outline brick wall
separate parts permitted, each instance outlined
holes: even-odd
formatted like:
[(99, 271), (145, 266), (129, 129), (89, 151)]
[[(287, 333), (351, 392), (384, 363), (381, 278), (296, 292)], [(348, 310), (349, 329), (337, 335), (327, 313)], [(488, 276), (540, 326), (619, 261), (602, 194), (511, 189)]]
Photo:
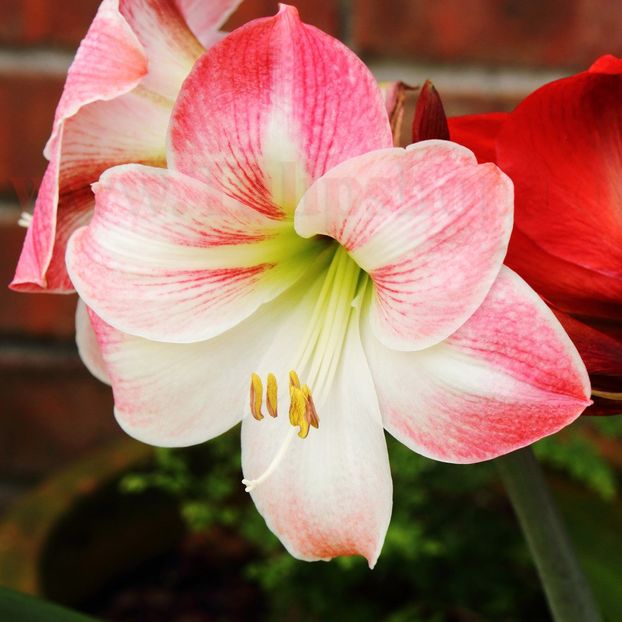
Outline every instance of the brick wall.
[[(31, 202), (45, 166), (41, 153), (49, 132), (53, 113), (71, 57), (99, 4), (98, 0), (0, 0), (0, 237), (0, 494), (11, 494), (21, 482), (29, 482), (70, 459), (119, 434), (112, 417), (110, 392), (87, 374), (78, 361), (73, 342), (74, 297), (32, 296), (11, 293), (5, 287), (12, 275), (24, 233), (15, 223), (19, 214)], [(305, 20), (343, 39), (368, 61), (380, 79), (403, 79), (415, 84), (428, 77), (434, 80), (450, 113), (508, 109), (539, 84), (585, 66), (602, 53), (622, 54), (622, 13), (618, 0), (293, 0)], [(227, 25), (231, 29), (252, 18), (275, 12), (277, 3), (272, 0), (247, 0)]]

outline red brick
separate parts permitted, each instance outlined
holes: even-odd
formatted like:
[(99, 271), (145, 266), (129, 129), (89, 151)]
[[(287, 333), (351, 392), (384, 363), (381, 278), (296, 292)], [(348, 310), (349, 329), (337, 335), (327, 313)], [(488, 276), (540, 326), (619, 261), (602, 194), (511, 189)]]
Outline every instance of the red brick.
[[(341, 28), (339, 6), (339, 0), (293, 0), (289, 2), (297, 7), (303, 20), (335, 36), (339, 36)], [(278, 0), (245, 0), (225, 26), (225, 30), (232, 30), (255, 18), (274, 15), (278, 9)]]
[[(74, 323), (75, 309), (77, 298), (73, 296), (45, 294), (27, 294), (10, 291), (7, 286), (12, 279), (26, 230), (16, 225), (0, 221), (0, 335), (30, 335), (60, 339), (73, 340), (75, 329)], [(10, 220), (15, 220), (12, 213)], [(2, 219), (9, 220), (5, 215)], [(17, 217), (17, 212), (13, 215)]]
[(0, 0), (0, 43), (16, 45), (58, 45), (70, 47), (75, 47), (85, 34), (96, 12), (101, 0)]
[(352, 0), (354, 13), (354, 39), (358, 50), (365, 54), (409, 57), (417, 61), (467, 62), (575, 67), (582, 68), (588, 65), (598, 56), (605, 53), (622, 54), (622, 14), (618, 0), (473, 0), (466, 3), (461, 0), (391, 0), (381, 3), (374, 0)]
[(23, 203), (32, 195), (32, 189), (38, 187), (45, 165), (42, 150), (50, 134), (55, 108), (61, 93), (64, 80), (63, 76), (6, 75), (0, 75), (0, 116), (4, 121), (0, 126), (0, 192), (4, 194), (9, 193), (17, 200)]

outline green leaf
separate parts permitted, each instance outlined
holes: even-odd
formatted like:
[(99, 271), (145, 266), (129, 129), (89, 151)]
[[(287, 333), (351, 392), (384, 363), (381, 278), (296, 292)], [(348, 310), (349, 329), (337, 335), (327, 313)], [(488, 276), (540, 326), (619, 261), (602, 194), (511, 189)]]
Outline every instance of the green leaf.
[(0, 587), (0, 620), (14, 622), (97, 622), (96, 619), (47, 602), (31, 596)]

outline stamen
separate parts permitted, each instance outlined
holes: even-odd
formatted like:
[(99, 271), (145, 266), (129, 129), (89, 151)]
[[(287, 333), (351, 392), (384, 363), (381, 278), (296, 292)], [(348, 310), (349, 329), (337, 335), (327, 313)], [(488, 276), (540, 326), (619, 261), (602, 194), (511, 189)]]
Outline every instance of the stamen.
[(263, 387), (261, 379), (256, 373), (252, 373), (251, 377), (250, 394), (250, 406), (251, 412), (254, 418), (259, 421), (263, 419), (264, 415), (261, 411)]
[[(289, 420), (293, 428), (298, 428), (297, 435), (304, 440), (308, 435), (311, 427), (319, 429), (319, 420), (310, 389), (307, 384), (301, 385), (297, 374), (292, 369), (289, 373), (290, 383), (290, 397)], [(251, 491), (270, 476), (277, 467), (295, 435), (296, 430), (292, 429), (279, 449), (276, 455), (264, 473), (259, 477), (253, 480), (242, 480), (247, 493)], [(261, 412), (262, 400), (262, 386), (261, 379), (254, 372), (251, 376), (251, 386), (250, 393), (251, 413), (255, 419), (260, 420), (264, 418)], [(269, 413), (273, 417), (277, 417), (277, 383), (275, 375), (270, 373), (267, 378), (266, 402)]]
[(277, 407), (277, 400), (278, 390), (276, 378), (273, 373), (269, 373), (267, 379), (266, 402), (267, 408), (269, 413), (271, 417), (276, 418), (278, 414)]

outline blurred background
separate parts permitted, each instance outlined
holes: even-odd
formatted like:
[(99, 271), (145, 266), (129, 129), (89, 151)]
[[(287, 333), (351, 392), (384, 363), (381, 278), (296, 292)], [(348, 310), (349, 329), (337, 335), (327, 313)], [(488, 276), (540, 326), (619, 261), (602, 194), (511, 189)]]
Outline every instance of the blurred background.
[[(114, 620), (229, 620), (257, 618), (296, 620), (547, 620), (545, 606), (511, 512), (492, 466), (463, 468), (435, 465), (392, 446), (396, 483), (396, 515), (385, 553), (373, 576), (357, 562), (307, 566), (288, 560), (238, 490), (239, 469), (235, 431), (205, 451), (157, 452), (125, 439), (113, 420), (111, 393), (81, 366), (73, 341), (75, 296), (19, 295), (8, 290), (25, 231), (16, 225), (20, 212), (30, 209), (46, 164), (41, 154), (69, 64), (100, 3), (96, 0), (0, 0), (0, 584), (38, 593)], [(622, 9), (618, 0), (293, 0), (304, 20), (342, 39), (368, 63), (379, 79), (419, 84), (429, 77), (435, 82), (449, 115), (512, 109), (526, 94), (547, 81), (585, 68), (602, 53), (622, 56)], [(610, 620), (622, 619), (619, 591), (622, 563), (619, 538), (622, 516), (617, 494), (622, 458), (621, 423), (582, 421), (565, 434), (537, 449), (547, 465), (599, 595), (606, 599)], [(227, 25), (229, 30), (253, 18), (275, 13), (277, 3), (270, 0), (246, 0)], [(191, 584), (204, 596), (187, 596), (188, 611), (170, 613), (163, 583), (179, 596)], [(85, 568), (96, 566), (98, 578), (84, 579)], [(137, 552), (133, 558), (120, 560), (129, 548)]]

